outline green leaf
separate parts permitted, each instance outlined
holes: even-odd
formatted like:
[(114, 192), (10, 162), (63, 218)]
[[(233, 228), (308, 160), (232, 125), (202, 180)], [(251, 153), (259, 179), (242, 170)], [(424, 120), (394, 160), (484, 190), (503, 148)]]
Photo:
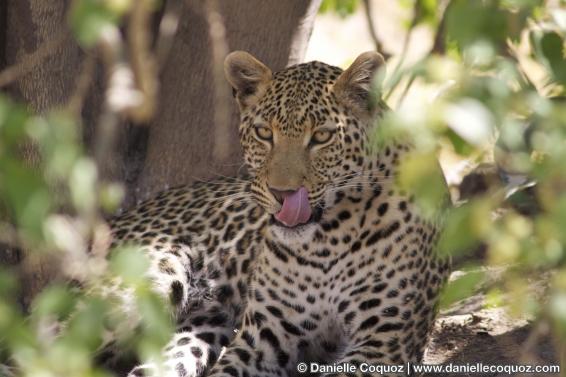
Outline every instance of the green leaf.
[(72, 29), (79, 42), (86, 47), (92, 46), (97, 42), (105, 28), (111, 26), (116, 25), (120, 17), (114, 12), (103, 2), (99, 0), (77, 0), (71, 10), (70, 17), (70, 21)]
[(501, 2), (502, 6), (507, 8), (511, 10), (526, 10), (524, 9), (530, 10), (543, 4), (545, 2), (542, 0), (502, 0)]
[(451, 128), (447, 128), (444, 133), (444, 135), (450, 142), (453, 147), (455, 152), (463, 156), (468, 156), (474, 152), (475, 148), (468, 143), (459, 135)]
[(170, 306), (165, 304), (163, 298), (158, 296), (153, 292), (146, 290), (137, 290), (137, 302), (144, 324), (144, 335), (148, 338), (146, 339), (155, 345), (154, 350), (160, 350), (170, 339), (170, 335), (172, 331), (172, 325), (170, 320), (171, 316), (166, 311), (170, 310)]
[(482, 271), (469, 271), (471, 272), (466, 272), (461, 276), (449, 282), (442, 293), (440, 300), (440, 307), (445, 308), (451, 304), (470, 296), (477, 290), (479, 285), (485, 279), (485, 273)]
[(65, 179), (69, 174), (76, 161), (81, 154), (82, 150), (78, 131), (80, 128), (75, 120), (65, 113), (56, 111), (43, 117), (35, 117), (27, 123), (26, 130), (29, 135), (38, 146), (42, 155), (42, 166), (47, 180), (60, 179)]
[(122, 201), (124, 197), (125, 191), (123, 186), (117, 183), (108, 183), (103, 185), (100, 189), (99, 194), (99, 198), (100, 204), (103, 210), (107, 213), (111, 214), (115, 212), (119, 205)]
[(480, 242), (479, 238), (485, 229), (481, 228), (489, 224), (482, 219), (483, 215), (489, 216), (489, 208), (477, 202), (474, 202), (460, 207), (451, 209), (446, 215), (443, 232), (439, 241), (439, 250), (442, 255), (460, 255), (472, 250)]
[(104, 318), (106, 317), (107, 309), (107, 305), (102, 301), (94, 297), (90, 297), (82, 302), (78, 311), (74, 313), (69, 322), (67, 334), (71, 340), (73, 339), (84, 347), (88, 347), (92, 351), (96, 350), (102, 342), (102, 337), (104, 333)]
[(336, 13), (343, 18), (352, 14), (355, 12), (359, 4), (359, 0), (323, 0), (319, 8), (319, 12), (323, 14), (324, 13), (328, 13), (332, 12)]
[(438, 24), (438, 16), (439, 12), (438, 0), (417, 0), (417, 12), (415, 20), (416, 24), (423, 23), (434, 25)]
[(543, 35), (540, 41), (540, 46), (542, 54), (546, 59), (551, 70), (553, 76), (555, 80), (563, 84), (566, 84), (566, 71), (565, 42), (559, 34), (555, 32), (548, 32)]
[(118, 249), (113, 254), (111, 260), (111, 268), (113, 273), (122, 277), (124, 281), (130, 284), (137, 284), (144, 281), (146, 272), (149, 266), (149, 262), (145, 254), (143, 254), (139, 248), (133, 247)]
[(566, 335), (566, 292), (560, 291), (552, 295), (550, 301), (549, 305), (550, 313), (554, 320), (559, 330), (562, 334), (562, 337)]
[(76, 297), (65, 287), (61, 286), (50, 286), (43, 291), (36, 299), (34, 303), (34, 314), (40, 317), (55, 315), (60, 319), (67, 317), (71, 313), (75, 306), (75, 301)]
[(25, 129), (24, 125), (28, 118), (28, 115), (22, 106), (14, 105), (11, 101), (0, 96), (0, 156), (4, 148), (13, 147), (22, 142), (25, 136)]
[(400, 168), (399, 185), (402, 189), (415, 196), (416, 201), (425, 216), (435, 216), (444, 206), (448, 197), (448, 193), (445, 187), (445, 181), (437, 161), (433, 153), (412, 153), (402, 160)]
[(98, 175), (96, 164), (91, 160), (86, 157), (76, 160), (69, 179), (69, 185), (73, 202), (76, 208), (87, 213), (94, 210), (95, 208), (97, 197), (96, 191), (97, 187), (96, 183)]
[(12, 272), (0, 269), (0, 297), (12, 297), (16, 291), (17, 285), (17, 281), (15, 277)]
[(507, 14), (500, 9), (495, 1), (465, 0), (453, 0), (447, 10), (446, 21), (446, 33), (449, 40), (455, 41), (462, 51), (467, 47), (478, 41), (484, 40), (492, 43), (498, 46), (504, 43), (507, 36), (508, 24)]
[(8, 206), (12, 211), (16, 218), (18, 224), (27, 235), (37, 240), (42, 237), (43, 221), (51, 208), (51, 198), (48, 188), (39, 173), (25, 167), (19, 161), (6, 161), (0, 169), (0, 177), (5, 177), (0, 183), (0, 192), (5, 199)]

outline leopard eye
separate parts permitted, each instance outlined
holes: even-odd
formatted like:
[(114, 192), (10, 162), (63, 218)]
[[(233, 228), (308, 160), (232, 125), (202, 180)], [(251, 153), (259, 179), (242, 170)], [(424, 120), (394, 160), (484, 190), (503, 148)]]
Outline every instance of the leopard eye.
[(317, 144), (322, 144), (327, 142), (331, 139), (334, 134), (334, 132), (330, 130), (318, 130), (312, 135), (311, 142)]
[(273, 137), (273, 134), (271, 129), (265, 126), (256, 126), (255, 129), (256, 134), (259, 139), (267, 141), (271, 141)]

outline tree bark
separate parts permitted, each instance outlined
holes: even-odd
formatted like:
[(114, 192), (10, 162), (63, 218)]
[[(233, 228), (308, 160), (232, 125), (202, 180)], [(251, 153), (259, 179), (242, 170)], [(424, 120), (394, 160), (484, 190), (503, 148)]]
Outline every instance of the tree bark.
[[(3, 52), (2, 62), (5, 67), (28, 67), (14, 72), (14, 80), (3, 90), (14, 100), (25, 104), (31, 112), (40, 114), (64, 105), (72, 92), (75, 78), (81, 59), (81, 52), (71, 36), (70, 32), (66, 27), (66, 19), (67, 1), (53, 0), (32, 1), (24, 0), (4, 0), (3, 5), (4, 20), (2, 32)], [(20, 299), (22, 306), (27, 307), (35, 293), (42, 289), (52, 277), (51, 264), (43, 260), (41, 255), (34, 253), (25, 253), (11, 245), (0, 245), (0, 263), (11, 265), (20, 263), (19, 267), (21, 282)], [(23, 157), (31, 167), (38, 167), (39, 159), (38, 151), (30, 144), (22, 146), (21, 152)], [(37, 53), (40, 48), (47, 44), (48, 48), (41, 53)]]
[[(214, 124), (215, 113), (222, 104), (215, 104), (215, 64), (222, 64), (217, 54), (212, 54), (209, 15), (202, 0), (164, 0), (165, 6), (172, 1), (182, 1), (179, 27), (174, 37), (169, 55), (163, 65), (160, 79), (159, 108), (155, 118), (147, 125), (119, 124), (115, 146), (100, 168), (103, 178), (125, 182), (127, 190), (126, 207), (167, 187), (189, 183), (194, 180), (210, 178), (217, 174), (234, 174), (241, 162), (237, 131), (238, 116), (232, 100), (228, 101), (229, 124)], [(19, 70), (9, 85), (0, 89), (13, 99), (26, 105), (31, 112), (41, 114), (66, 105), (72, 97), (87, 54), (81, 50), (67, 26), (67, 14), (71, 0), (5, 0), (0, 2), (0, 69), (17, 66), (26, 68)], [(224, 21), (228, 50), (248, 50), (275, 70), (302, 61), (320, 0), (218, 0), (217, 9)], [(105, 83), (102, 66), (98, 61), (82, 110), (82, 131), (86, 148), (92, 149), (103, 104)], [(24, 292), (26, 302), (45, 285), (54, 272), (48, 263), (23, 252)], [(22, 259), (20, 253), (5, 245), (0, 245), (0, 264), (14, 264)], [(24, 146), (24, 157), (30, 166), (38, 167), (39, 155), (32, 146)], [(217, 149), (226, 148), (221, 159), (214, 152), (218, 133), (225, 133), (223, 145), (216, 145)], [(162, 13), (157, 13), (153, 32), (155, 36)]]
[[(186, 0), (183, 5), (179, 28), (174, 38), (171, 51), (162, 69), (159, 110), (155, 118), (149, 125), (140, 127), (125, 122), (117, 131), (118, 141), (114, 152), (100, 168), (105, 178), (126, 182), (128, 197), (126, 206), (168, 187), (192, 182), (196, 179), (208, 179), (217, 174), (235, 174), (241, 161), (237, 135), (238, 116), (232, 100), (227, 104), (215, 104), (213, 66), (223, 62), (213, 61), (206, 10), (201, 0)], [(6, 24), (0, 35), (6, 39), (3, 59), (7, 67), (34, 58), (33, 54), (46, 43), (52, 43), (53, 49), (28, 72), (20, 75), (7, 90), (11, 97), (26, 104), (34, 112), (41, 113), (66, 104), (71, 96), (85, 56), (65, 25), (69, 1), (53, 0), (36, 1), (28, 0), (6, 0)], [(320, 0), (240, 0), (220, 0), (217, 7), (224, 20), (229, 51), (239, 49), (249, 51), (275, 70), (302, 61)], [(83, 133), (88, 148), (92, 147), (103, 98), (103, 76), (99, 66), (83, 108)], [(215, 155), (215, 127), (222, 127), (228, 135), (226, 145), (216, 146), (226, 150), (222, 159)], [(214, 125), (214, 113), (221, 110), (228, 111), (230, 121), (228, 125)], [(26, 158), (33, 166), (37, 164), (38, 154), (29, 146), (25, 150)], [(227, 110), (218, 108), (229, 105)]]
[[(238, 170), (241, 158), (237, 134), (238, 118), (234, 101), (229, 102), (230, 124), (226, 129), (230, 142), (222, 147), (227, 149), (226, 159), (220, 160), (212, 154), (215, 148), (214, 128), (224, 126), (214, 124), (214, 112), (224, 110), (215, 107), (213, 88), (213, 65), (223, 63), (213, 61), (205, 11), (200, 0), (189, 0), (181, 17), (181, 23), (173, 44), (173, 53), (163, 69), (160, 108), (157, 118), (150, 124), (147, 155), (138, 186), (142, 199), (169, 186), (184, 184), (195, 180), (233, 174)], [(302, 61), (320, 0), (250, 0), (242, 1), (224, 0), (219, 3), (220, 12), (223, 16), (229, 49), (249, 51), (274, 70)]]

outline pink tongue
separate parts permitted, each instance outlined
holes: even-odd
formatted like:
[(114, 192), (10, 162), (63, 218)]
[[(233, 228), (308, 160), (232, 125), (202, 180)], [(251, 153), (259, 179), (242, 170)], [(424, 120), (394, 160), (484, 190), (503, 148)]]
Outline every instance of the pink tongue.
[(281, 209), (275, 216), (277, 220), (289, 227), (293, 227), (299, 224), (306, 223), (309, 219), (311, 215), (311, 210), (308, 199), (308, 192), (305, 187), (300, 187), (297, 191), (289, 193), (284, 193), (283, 196), (284, 201)]

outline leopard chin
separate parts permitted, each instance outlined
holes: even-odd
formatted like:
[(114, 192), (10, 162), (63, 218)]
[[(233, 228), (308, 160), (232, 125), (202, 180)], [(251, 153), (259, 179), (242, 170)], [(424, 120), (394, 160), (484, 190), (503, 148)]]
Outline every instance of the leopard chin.
[(313, 224), (317, 224), (321, 220), (323, 213), (322, 208), (318, 207), (313, 208), (311, 215), (307, 221), (301, 224), (298, 224), (294, 226), (289, 226), (278, 220), (275, 215), (270, 215), (269, 225), (279, 227), (285, 228), (290, 231), (295, 230), (300, 230), (300, 229)]
[(309, 222), (292, 227), (288, 227), (274, 220), (270, 224), (268, 232), (272, 239), (284, 242), (289, 245), (301, 245), (313, 240), (316, 231), (319, 226), (316, 222)]

